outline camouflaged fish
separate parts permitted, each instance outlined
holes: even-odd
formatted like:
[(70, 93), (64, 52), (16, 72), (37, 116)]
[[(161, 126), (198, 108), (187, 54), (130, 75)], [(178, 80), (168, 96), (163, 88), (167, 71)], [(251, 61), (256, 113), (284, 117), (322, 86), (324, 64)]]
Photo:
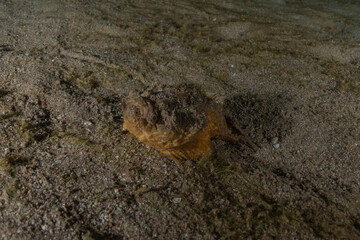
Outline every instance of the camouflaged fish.
[(199, 87), (193, 84), (180, 84), (175, 86), (161, 85), (149, 88), (142, 92), (136, 91), (132, 91), (123, 101), (124, 128), (141, 141), (155, 148), (161, 153), (178, 161), (184, 161), (190, 159), (199, 159), (205, 156), (209, 156), (213, 151), (211, 140), (215, 138), (236, 143), (244, 144), (256, 151), (258, 148), (236, 125), (233, 119), (226, 113), (221, 104), (216, 103), (214, 100), (204, 94)]

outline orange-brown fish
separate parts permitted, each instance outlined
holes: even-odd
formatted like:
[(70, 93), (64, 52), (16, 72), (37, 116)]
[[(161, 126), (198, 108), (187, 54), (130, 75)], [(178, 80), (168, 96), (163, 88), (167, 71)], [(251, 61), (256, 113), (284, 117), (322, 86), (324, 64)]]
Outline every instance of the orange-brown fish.
[(184, 161), (190, 159), (198, 159), (204, 156), (209, 156), (212, 152), (212, 146), (211, 139), (215, 138), (237, 143), (243, 143), (255, 150), (258, 148), (235, 124), (231, 117), (225, 111), (222, 106), (204, 94), (199, 87), (193, 84), (181, 84), (179, 85), (170, 86), (162, 85), (149, 88), (142, 92), (134, 91), (127, 97), (123, 100), (123, 109), (124, 123), (123, 127), (141, 141), (153, 147), (159, 151), (164, 155), (169, 156), (178, 161)]

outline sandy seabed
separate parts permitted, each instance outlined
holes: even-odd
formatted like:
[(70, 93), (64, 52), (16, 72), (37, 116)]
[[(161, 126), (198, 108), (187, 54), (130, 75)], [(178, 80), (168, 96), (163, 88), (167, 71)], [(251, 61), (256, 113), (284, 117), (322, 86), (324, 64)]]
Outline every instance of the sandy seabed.
[[(194, 1), (36, 0), (3, 0), (0, 6), (0, 239), (305, 239), (360, 239), (360, 3), (356, 1), (257, 1)], [(122, 132), (122, 99), (134, 88), (142, 89), (158, 83), (175, 84), (182, 82), (193, 82), (223, 103), (244, 130), (262, 148), (255, 153), (246, 148), (218, 140), (214, 141), (214, 156), (198, 162), (177, 163)]]

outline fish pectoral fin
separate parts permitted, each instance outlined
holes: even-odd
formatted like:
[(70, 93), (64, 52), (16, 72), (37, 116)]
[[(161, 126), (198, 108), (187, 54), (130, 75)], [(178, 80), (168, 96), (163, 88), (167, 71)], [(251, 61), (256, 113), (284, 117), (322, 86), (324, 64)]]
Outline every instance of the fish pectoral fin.
[(187, 158), (182, 154), (178, 151), (174, 151), (170, 153), (171, 158), (179, 162), (183, 162), (187, 160)]
[(259, 150), (259, 147), (250, 139), (251, 138), (245, 135), (241, 135), (243, 136), (239, 136), (239, 138), (237, 142), (238, 143), (244, 144), (249, 147), (255, 151)]
[(251, 138), (246, 135), (237, 125), (231, 117), (225, 116), (226, 124), (227, 125), (223, 127), (226, 129), (220, 129), (216, 135), (215, 138), (231, 142), (238, 144), (243, 144), (249, 147), (255, 151), (256, 151), (260, 148), (251, 140)]

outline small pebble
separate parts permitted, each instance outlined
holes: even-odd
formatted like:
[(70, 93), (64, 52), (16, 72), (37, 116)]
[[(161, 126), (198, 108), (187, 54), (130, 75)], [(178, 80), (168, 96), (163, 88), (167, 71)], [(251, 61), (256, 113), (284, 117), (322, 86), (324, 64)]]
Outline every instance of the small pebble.
[(172, 202), (176, 204), (180, 203), (182, 200), (181, 198), (177, 197), (175, 198), (173, 198)]
[(84, 125), (89, 126), (91, 126), (93, 123), (89, 121), (85, 121), (84, 124)]
[(279, 138), (277, 137), (275, 137), (271, 139), (271, 144), (272, 144), (274, 148), (279, 148), (280, 146), (281, 145), (277, 142), (279, 142)]

